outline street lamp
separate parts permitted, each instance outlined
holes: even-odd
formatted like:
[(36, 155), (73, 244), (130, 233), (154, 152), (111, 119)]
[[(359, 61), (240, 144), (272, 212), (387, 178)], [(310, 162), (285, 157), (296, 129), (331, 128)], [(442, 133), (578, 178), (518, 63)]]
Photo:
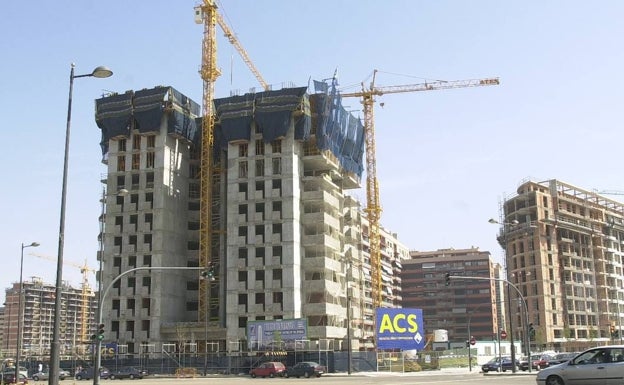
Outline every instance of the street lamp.
[[(102, 288), (103, 270), (104, 248), (105, 243), (104, 239), (105, 235), (105, 220), (106, 198), (109, 196), (120, 196), (122, 197), (128, 195), (129, 191), (126, 189), (121, 189), (112, 194), (107, 194), (105, 186), (102, 188), (101, 205), (100, 227), (99, 242), (99, 252), (100, 250), (98, 261), (99, 261), (98, 276), (98, 290), (96, 314), (96, 318), (100, 321), (102, 310)], [(99, 373), (99, 369), (101, 365), (101, 348), (102, 338), (97, 331), (95, 336), (94, 367), (94, 374), (93, 381), (94, 385), (99, 384), (99, 375), (95, 375), (95, 373)], [(99, 323), (97, 326), (99, 330)]]
[(16, 363), (15, 374), (16, 382), (19, 382), (19, 363), (21, 352), (22, 319), (23, 319), (22, 308), (23, 286), (23, 263), (24, 249), (30, 247), (38, 247), (40, 244), (36, 242), (33, 242), (27, 245), (23, 243), (21, 245), (20, 272), (19, 288), (18, 303), (18, 323), (16, 343)]
[[(516, 371), (516, 367), (515, 363), (516, 361), (514, 339), (513, 322), (513, 318), (510, 286), (511, 285), (507, 284), (506, 288), (508, 312), (509, 320), (509, 332), (511, 355), (512, 368), (512, 372), (515, 373)], [(491, 218), (487, 221), (491, 224), (498, 224), (503, 226), (503, 244), (504, 258), (507, 278), (510, 277), (508, 264), (507, 261), (507, 235), (506, 226), (514, 226), (520, 223), (515, 219), (510, 222), (500, 222), (494, 219), (495, 218)]]
[(58, 385), (59, 378), (60, 342), (60, 332), (62, 289), (63, 283), (62, 279), (63, 265), (64, 232), (65, 222), (66, 196), (69, 151), (73, 84), (75, 78), (88, 77), (105, 78), (109, 77), (113, 74), (111, 70), (106, 67), (100, 66), (95, 68), (90, 74), (78, 75), (74, 75), (74, 70), (75, 64), (72, 63), (70, 72), (68, 104), (66, 128), (64, 155), (60, 216), (57, 265), (55, 295), (55, 304), (52, 341), (51, 345), (50, 360), (49, 385)]

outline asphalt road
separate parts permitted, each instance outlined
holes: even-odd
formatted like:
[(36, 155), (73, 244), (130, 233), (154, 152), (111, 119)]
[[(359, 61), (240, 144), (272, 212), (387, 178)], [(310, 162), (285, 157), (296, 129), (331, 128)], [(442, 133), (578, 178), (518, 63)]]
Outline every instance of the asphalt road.
[[(507, 385), (535, 385), (535, 375), (521, 374), (486, 374), (475, 372), (468, 372), (468, 370), (452, 370), (446, 371), (399, 374), (377, 373), (357, 373), (350, 376), (346, 374), (330, 374), (317, 378), (306, 379), (302, 378), (252, 378), (248, 376), (213, 376), (190, 378), (168, 378), (148, 377), (141, 380), (134, 380), (131, 385), (147, 385), (186, 384), (190, 385), (217, 384), (229, 385), (244, 384), (270, 384), (289, 385), (293, 384), (304, 385), (309, 383), (318, 385), (322, 383), (329, 384), (388, 385), (426, 384), (445, 385), (457, 384), (468, 385), (485, 385), (489, 384), (496, 385), (503, 383)], [(100, 385), (129, 385), (130, 380), (102, 380)], [(91, 385), (92, 381), (63, 380), (61, 385)], [(31, 384), (39, 384), (31, 381)]]

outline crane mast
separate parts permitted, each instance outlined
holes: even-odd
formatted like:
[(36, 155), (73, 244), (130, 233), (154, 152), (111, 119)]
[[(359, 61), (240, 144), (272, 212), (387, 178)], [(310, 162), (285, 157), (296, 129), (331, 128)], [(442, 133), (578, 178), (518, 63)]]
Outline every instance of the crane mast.
[[(204, 34), (202, 42), (202, 62), (200, 72), (203, 83), (203, 90), (202, 101), (203, 111), (200, 160), (200, 209), (199, 250), (199, 265), (211, 271), (218, 269), (219, 259), (217, 250), (219, 221), (213, 214), (213, 207), (218, 207), (218, 193), (220, 176), (213, 152), (214, 138), (215, 113), (214, 108), (215, 82), (221, 74), (217, 64), (216, 24), (220, 26), (228, 40), (237, 50), (243, 60), (265, 90), (269, 90), (269, 86), (265, 81), (232, 31), (217, 10), (216, 0), (203, 0), (203, 3), (195, 8), (195, 22), (204, 26)], [(218, 274), (214, 274), (210, 279), (201, 280), (199, 286), (199, 322), (207, 321), (209, 317), (209, 305), (213, 304), (218, 307), (218, 298), (209, 298), (210, 284), (218, 286)]]
[[(217, 46), (216, 38), (217, 8), (214, 0), (204, 0), (203, 4), (199, 6), (204, 27), (204, 34), (202, 42), (202, 62), (200, 72), (203, 83), (202, 105), (203, 109), (200, 161), (200, 214), (199, 245), (199, 263), (201, 267), (208, 267), (212, 261), (211, 249), (212, 227), (212, 195), (211, 176), (213, 168), (213, 161), (214, 127), (215, 119), (213, 102), (215, 83), (220, 74), (217, 64), (216, 56)], [(206, 321), (208, 316), (208, 301), (209, 281), (204, 279), (199, 283), (199, 321)]]
[(381, 96), (385, 94), (440, 90), (447, 89), (499, 85), (499, 78), (493, 78), (447, 81), (436, 81), (417, 84), (375, 87), (375, 81), (377, 70), (374, 70), (371, 85), (367, 88), (362, 84), (362, 92), (344, 93), (340, 95), (344, 97), (360, 97), (363, 105), (364, 117), (364, 130), (366, 149), (366, 184), (367, 206), (366, 211), (369, 223), (369, 249), (371, 264), (371, 280), (373, 308), (381, 307), (383, 293), (382, 282), (380, 220), (382, 210), (380, 202), (379, 186), (376, 169), (376, 153), (374, 111), (375, 96)]

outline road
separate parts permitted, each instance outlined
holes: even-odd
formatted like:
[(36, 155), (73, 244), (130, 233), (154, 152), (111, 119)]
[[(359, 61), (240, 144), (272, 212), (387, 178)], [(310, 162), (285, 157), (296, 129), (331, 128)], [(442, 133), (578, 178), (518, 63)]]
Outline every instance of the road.
[[(535, 375), (490, 374), (459, 372), (446, 372), (425, 373), (395, 374), (381, 374), (377, 373), (357, 374), (349, 376), (345, 374), (337, 375), (332, 374), (313, 379), (281, 378), (266, 379), (260, 378), (253, 379), (249, 376), (214, 376), (191, 378), (160, 378), (148, 377), (142, 380), (137, 380), (131, 385), (162, 385), (173, 384), (177, 385), (184, 384), (188, 385), (221, 384), (226, 385), (249, 384), (270, 384), (289, 385), (293, 384), (302, 385), (308, 384), (313, 385), (325, 384), (330, 385), (339, 384), (380, 385), (426, 384), (445, 385), (459, 384), (468, 385), (497, 385), (503, 382), (507, 385), (535, 385)], [(92, 381), (84, 381), (64, 380), (61, 385), (89, 385)], [(106, 381), (102, 381), (100, 385), (113, 385)], [(113, 384), (126, 385), (131, 384), (121, 384), (116, 379)], [(123, 383), (131, 380), (122, 380)]]

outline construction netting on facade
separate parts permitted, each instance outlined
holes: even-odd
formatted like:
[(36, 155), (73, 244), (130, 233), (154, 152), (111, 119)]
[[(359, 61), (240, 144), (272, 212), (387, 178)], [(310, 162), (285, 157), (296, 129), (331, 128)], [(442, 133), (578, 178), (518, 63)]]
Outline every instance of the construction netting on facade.
[(136, 91), (128, 91), (122, 94), (112, 94), (96, 100), (96, 123), (102, 132), (101, 145), (103, 154), (108, 153), (108, 143), (111, 138), (122, 137), (129, 137), (132, 130), (136, 129), (140, 133), (159, 132), (164, 116), (167, 120), (167, 129), (169, 134), (184, 138), (196, 144), (199, 140), (200, 130), (198, 126), (199, 122), (197, 118), (200, 114), (200, 106), (192, 100), (172, 87), (166, 86), (160, 86), (155, 88)]
[(286, 88), (276, 91), (267, 91), (221, 98), (214, 101), (216, 114), (215, 141), (219, 149), (225, 148), (228, 142), (251, 139), (252, 128), (262, 134), (263, 142), (268, 143), (286, 135), (292, 124), (294, 128), (294, 139), (304, 141), (314, 136), (316, 144), (321, 151), (328, 150), (338, 159), (345, 170), (361, 176), (363, 171), (364, 135), (364, 128), (360, 120), (345, 109), (342, 105), (342, 99), (336, 87), (336, 81), (332, 80), (331, 84), (315, 81), (314, 93), (308, 94), (308, 87)]

